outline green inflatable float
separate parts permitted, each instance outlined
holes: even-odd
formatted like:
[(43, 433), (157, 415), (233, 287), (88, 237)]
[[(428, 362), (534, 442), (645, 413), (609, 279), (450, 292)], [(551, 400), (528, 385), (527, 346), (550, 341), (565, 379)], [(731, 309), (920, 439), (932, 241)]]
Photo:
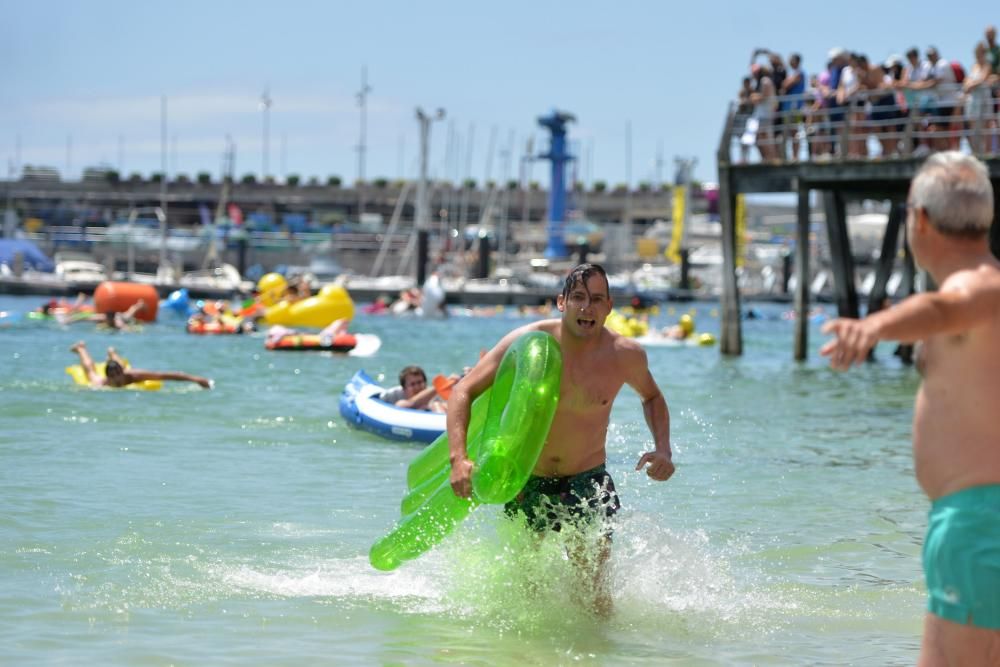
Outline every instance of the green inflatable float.
[(475, 464), (472, 480), (473, 498), (458, 498), (451, 489), (447, 433), (443, 434), (410, 463), (407, 476), (408, 492), (401, 504), (402, 519), (391, 532), (373, 545), (369, 555), (372, 566), (380, 570), (393, 570), (405, 561), (416, 558), (437, 544), (480, 503), (502, 504), (512, 500), (523, 487), (532, 471), (547, 437), (558, 402), (562, 370), (562, 358), (556, 339), (545, 332), (528, 332), (517, 339), (506, 352), (498, 368), (493, 386), (473, 403), (467, 437), (468, 454)]

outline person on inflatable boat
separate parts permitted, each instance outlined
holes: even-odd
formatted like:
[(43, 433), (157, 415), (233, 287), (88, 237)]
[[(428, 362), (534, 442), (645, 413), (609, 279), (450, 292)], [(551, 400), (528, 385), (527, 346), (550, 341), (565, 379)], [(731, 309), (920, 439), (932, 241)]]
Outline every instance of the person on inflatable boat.
[(610, 331), (603, 325), (613, 307), (606, 271), (597, 264), (584, 263), (571, 270), (556, 301), (562, 318), (533, 322), (508, 333), (453, 389), (448, 404), (447, 428), (451, 463), (451, 484), (457, 497), (471, 498), (473, 463), (468, 456), (466, 444), (471, 402), (493, 384), (502, 356), (518, 337), (529, 331), (549, 332), (560, 344), (563, 366), (559, 401), (547, 439), (531, 476), (521, 493), (504, 507), (509, 517), (523, 516), (528, 527), (542, 535), (552, 532), (579, 530), (567, 536), (570, 558), (590, 590), (585, 592), (598, 616), (609, 616), (612, 606), (608, 566), (614, 515), (621, 506), (613, 481), (606, 469), (606, 439), (612, 406), (621, 388), (627, 383), (641, 398), (646, 423), (653, 436), (654, 450), (640, 454), (635, 470), (644, 469), (651, 479), (664, 482), (673, 475), (668, 406), (649, 369), (646, 353), (637, 341)]
[(108, 348), (104, 377), (99, 373), (83, 341), (80, 341), (71, 346), (70, 350), (77, 353), (80, 359), (80, 363), (86, 373), (92, 387), (109, 387), (118, 388), (148, 380), (168, 380), (193, 382), (205, 389), (210, 389), (214, 386), (212, 380), (182, 372), (174, 371), (153, 371), (130, 368), (112, 346)]
[[(420, 366), (411, 365), (404, 368), (399, 375), (399, 385), (387, 390), (380, 395), (380, 400), (394, 405), (398, 407), (444, 413), (447, 408), (447, 400), (438, 395), (438, 388), (434, 385), (428, 385), (426, 373)], [(461, 378), (457, 374), (447, 377), (448, 384), (452, 384)]]

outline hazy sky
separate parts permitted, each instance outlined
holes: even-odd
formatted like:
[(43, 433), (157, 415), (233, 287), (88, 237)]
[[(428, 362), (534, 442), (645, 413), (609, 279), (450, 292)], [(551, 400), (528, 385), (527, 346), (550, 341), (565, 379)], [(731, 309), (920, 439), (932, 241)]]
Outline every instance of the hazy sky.
[[(264, 134), (260, 98), (266, 86), (271, 95), (269, 173), (356, 179), (361, 115), (356, 98), (365, 64), (369, 80), (367, 178), (415, 176), (419, 132), (413, 109), (446, 109), (447, 119), (432, 125), (431, 173), (438, 178), (486, 178), (491, 134), (496, 134), (490, 176), (498, 181), (517, 177), (519, 160), (532, 136), (536, 154), (547, 142), (535, 119), (555, 108), (577, 115), (569, 134), (580, 157), (578, 176), (586, 181), (626, 182), (672, 180), (675, 156), (697, 157), (696, 178), (715, 180), (715, 152), (727, 104), (735, 94), (754, 46), (802, 52), (807, 73), (819, 69), (833, 45), (866, 52), (875, 61), (915, 46), (937, 45), (943, 57), (971, 64), (973, 47), (988, 22), (1000, 22), (1000, 5), (982, 0), (962, 0), (953, 12), (937, 2), (695, 2), (475, 1), (283, 2), (184, 0), (165, 2), (0, 0), (0, 156), (6, 164), (48, 165), (78, 179), (83, 167), (104, 163), (130, 174), (161, 169), (161, 96), (167, 97), (169, 173), (220, 172), (226, 134), (237, 144), (236, 175), (262, 172)], [(530, 167), (534, 179), (547, 184), (547, 162)], [(626, 126), (631, 125), (631, 171), (627, 159)]]

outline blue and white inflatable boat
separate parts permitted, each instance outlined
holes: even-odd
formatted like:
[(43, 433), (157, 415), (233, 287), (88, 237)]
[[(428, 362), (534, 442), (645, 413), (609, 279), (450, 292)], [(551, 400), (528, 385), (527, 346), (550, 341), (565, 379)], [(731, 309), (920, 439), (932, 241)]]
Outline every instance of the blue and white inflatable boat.
[(429, 443), (436, 439), (446, 429), (446, 416), (440, 413), (397, 407), (378, 398), (386, 390), (379, 385), (362, 370), (358, 370), (340, 395), (339, 406), (340, 415), (353, 427), (361, 429), (391, 440), (424, 442)]

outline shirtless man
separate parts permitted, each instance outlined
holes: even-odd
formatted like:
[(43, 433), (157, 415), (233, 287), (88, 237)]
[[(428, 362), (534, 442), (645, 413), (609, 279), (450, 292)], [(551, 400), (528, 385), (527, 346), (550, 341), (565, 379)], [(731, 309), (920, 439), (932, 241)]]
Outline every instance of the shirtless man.
[(120, 388), (131, 384), (148, 380), (168, 380), (193, 382), (206, 389), (212, 389), (213, 383), (209, 379), (181, 372), (171, 371), (153, 371), (136, 369), (128, 367), (126, 362), (119, 356), (113, 347), (109, 347), (104, 377), (98, 372), (84, 342), (80, 341), (71, 346), (71, 351), (76, 352), (80, 358), (81, 365), (86, 373), (92, 387), (104, 387)]
[[(533, 474), (518, 497), (504, 508), (510, 514), (524, 513), (529, 526), (540, 533), (561, 530), (560, 520), (576, 523), (599, 521), (600, 535), (595, 557), (589, 559), (573, 553), (575, 564), (594, 581), (594, 610), (604, 616), (612, 610), (606, 566), (610, 555), (611, 518), (620, 506), (613, 482), (606, 470), (606, 437), (612, 405), (623, 385), (629, 384), (640, 396), (646, 421), (653, 436), (655, 450), (640, 455), (636, 471), (648, 465), (647, 475), (657, 481), (667, 480), (674, 472), (669, 432), (669, 415), (666, 402), (649, 370), (646, 355), (639, 343), (605, 329), (603, 325), (613, 306), (605, 269), (595, 264), (580, 264), (569, 274), (556, 304), (563, 317), (531, 323), (509, 333), (455, 386), (448, 403), (447, 425), (451, 464), (450, 483), (457, 496), (470, 498), (473, 463), (467, 456), (466, 442), (471, 402), (492, 384), (504, 353), (519, 336), (528, 331), (542, 331), (553, 335), (560, 344), (563, 362), (560, 397), (552, 425)], [(552, 519), (544, 508), (551, 503), (564, 510), (562, 519)]]
[(917, 481), (932, 502), (922, 557), (929, 598), (919, 665), (1000, 665), (1000, 440), (996, 420), (1000, 410), (1000, 356), (996, 352), (1000, 334), (1000, 263), (990, 252), (987, 234), (994, 217), (994, 195), (985, 166), (975, 158), (956, 152), (942, 152), (929, 157), (912, 181), (907, 209), (908, 236), (916, 260), (940, 286), (940, 291), (918, 294), (862, 320), (837, 319), (827, 323), (823, 330), (836, 336), (820, 349), (835, 369), (844, 370), (866, 359), (869, 351), (880, 339), (923, 343), (916, 360), (924, 378), (916, 398), (913, 425), (913, 448)]

